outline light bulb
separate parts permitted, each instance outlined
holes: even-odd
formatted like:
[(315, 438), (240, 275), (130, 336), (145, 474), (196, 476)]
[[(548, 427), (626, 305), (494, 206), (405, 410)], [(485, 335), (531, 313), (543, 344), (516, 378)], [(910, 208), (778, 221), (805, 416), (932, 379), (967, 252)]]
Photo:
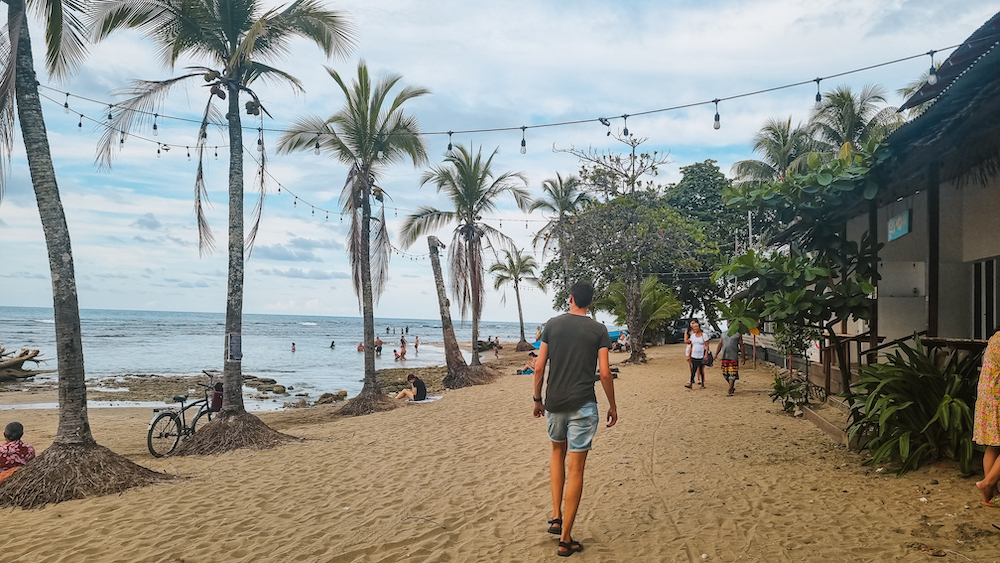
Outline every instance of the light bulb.
[(938, 81), (936, 69), (933, 65), (930, 69), (929, 74), (927, 81), (927, 84), (934, 86)]
[(814, 108), (819, 111), (822, 107), (822, 97), (821, 95), (818, 91), (815, 97), (815, 103)]
[(158, 144), (157, 154), (157, 158), (161, 158), (161, 150)]
[(380, 148), (377, 153), (377, 159), (381, 160), (382, 159), (384, 158), (384, 153), (382, 149)]
[(520, 150), (521, 155), (522, 154), (526, 154), (526, 140), (524, 139), (522, 139)]
[(215, 160), (218, 160), (218, 147), (215, 147), (215, 151), (214, 156), (215, 154)]
[(316, 156), (320, 155), (320, 145), (318, 139), (315, 143), (314, 147), (314, 151), (313, 151)]
[(717, 130), (721, 128), (720, 117), (719, 113), (716, 113), (715, 116), (714, 121), (713, 128)]
[(186, 147), (187, 151), (187, 160), (190, 161), (191, 161), (191, 157), (190, 148), (188, 147)]
[(153, 136), (158, 136), (158, 127), (156, 123), (154, 122), (152, 129), (153, 133)]
[(82, 113), (81, 115), (78, 122), (78, 132), (82, 132)]
[(68, 101), (64, 103), (64, 112), (65, 114), (69, 114), (70, 110), (69, 111), (69, 106)]
[(264, 148), (263, 145), (263, 141), (262, 139), (258, 139), (257, 146), (257, 151), (259, 152), (263, 152)]

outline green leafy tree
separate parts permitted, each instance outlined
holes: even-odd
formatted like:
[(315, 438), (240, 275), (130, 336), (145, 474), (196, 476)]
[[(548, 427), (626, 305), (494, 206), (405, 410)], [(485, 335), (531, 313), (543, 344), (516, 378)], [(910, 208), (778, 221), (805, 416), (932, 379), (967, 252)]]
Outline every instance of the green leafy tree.
[[(80, 315), (71, 240), (57, 182), (39, 95), (26, 8), (24, 0), (7, 0), (8, 34), (0, 44), (0, 59), (3, 65), (3, 77), (0, 83), (0, 161), (4, 166), (0, 173), (0, 199), (15, 137), (15, 124), (19, 125), (46, 244), (51, 277), (58, 374), (59, 413), (55, 439), (41, 454), (0, 485), (0, 507), (18, 506), (28, 508), (94, 495), (118, 493), (129, 488), (152, 483), (167, 477), (135, 464), (96, 443), (89, 424)], [(86, 56), (85, 27), (81, 20), (85, 6), (79, 3), (49, 0), (32, 5), (42, 20), (46, 36), (46, 67), (48, 74), (58, 79), (67, 79)]]
[[(671, 288), (665, 284), (660, 282), (656, 276), (648, 276), (642, 281), (640, 315), (643, 339), (651, 339), (674, 319), (678, 318), (682, 310), (682, 303), (675, 297)], [(626, 285), (622, 282), (614, 282), (600, 298), (595, 300), (594, 305), (595, 309), (607, 311), (615, 316), (615, 323), (620, 326), (626, 322), (627, 313), (625, 307), (627, 298)]]
[(404, 247), (409, 247), (422, 235), (431, 233), (450, 224), (456, 224), (448, 251), (451, 268), (452, 295), (457, 298), (463, 317), (471, 310), (472, 318), (473, 367), (481, 365), (477, 348), (479, 323), (485, 293), (483, 251), (487, 248), (497, 248), (500, 243), (512, 244), (511, 239), (495, 228), (482, 221), (482, 217), (496, 210), (502, 195), (511, 194), (519, 208), (526, 210), (531, 202), (528, 191), (518, 185), (528, 183), (521, 172), (493, 172), (492, 165), (497, 149), (484, 161), (481, 149), (474, 154), (462, 145), (456, 145), (454, 151), (446, 157), (442, 165), (434, 166), (422, 176), (421, 185), (433, 184), (439, 192), (443, 192), (452, 202), (454, 210), (441, 210), (425, 205), (405, 219), (401, 229), (401, 241)]
[[(543, 258), (550, 245), (558, 243), (564, 239), (570, 224), (576, 214), (593, 200), (593, 196), (584, 190), (579, 177), (571, 175), (564, 179), (558, 172), (556, 178), (545, 180), (542, 185), (543, 196), (533, 200), (529, 208), (529, 212), (539, 211), (552, 215), (544, 226), (538, 232), (532, 241), (535, 247), (542, 243)], [(562, 281), (563, 288), (567, 289), (571, 285), (567, 277), (569, 256), (559, 245), (559, 262), (563, 268), (564, 275)]]
[[(117, 105), (99, 146), (98, 159), (105, 166), (110, 166), (113, 156), (133, 128), (155, 126), (155, 114), (173, 87), (194, 80), (206, 85), (208, 94), (196, 143), (198, 165), (195, 181), (195, 197), (199, 235), (199, 252), (211, 251), (214, 241), (201, 205), (207, 191), (204, 175), (204, 159), (210, 123), (220, 116), (213, 103), (225, 101), (229, 152), (228, 203), (228, 265), (224, 360), (224, 395), (220, 416), (179, 448), (177, 453), (211, 454), (243, 447), (253, 448), (268, 447), (282, 438), (245, 410), (242, 393), (243, 377), (239, 359), (228, 357), (228, 342), (241, 341), (245, 256), (252, 246), (263, 207), (264, 187), (264, 152), (258, 176), (260, 195), (249, 236), (244, 238), (244, 177), (242, 109), (255, 116), (268, 113), (251, 87), (258, 79), (282, 82), (301, 92), (300, 81), (270, 64), (286, 55), (294, 39), (303, 38), (317, 45), (326, 55), (343, 54), (352, 47), (352, 28), (343, 13), (326, 9), (318, 0), (298, 0), (284, 7), (267, 9), (261, 0), (97, 0), (92, 7), (94, 34), (99, 41), (120, 30), (137, 29), (153, 42), (171, 69), (181, 58), (189, 56), (205, 62), (205, 66), (192, 66), (185, 74), (161, 81), (136, 81), (124, 92), (128, 98)], [(250, 98), (242, 108), (239, 101), (242, 94)]]
[[(409, 159), (417, 166), (427, 162), (426, 149), (415, 117), (404, 112), (403, 105), (408, 101), (428, 93), (426, 89), (410, 86), (401, 88), (392, 99), (390, 93), (402, 77), (393, 73), (373, 84), (366, 63), (358, 64), (356, 80), (349, 86), (335, 70), (326, 69), (342, 91), (346, 104), (340, 111), (325, 119), (315, 116), (308, 116), (295, 120), (288, 131), (280, 139), (279, 148), (283, 151), (320, 149), (350, 167), (340, 200), (343, 211), (350, 219), (347, 245), (352, 268), (354, 289), (359, 298), (363, 316), (365, 352), (365, 372), (363, 390), (345, 406), (345, 414), (365, 414), (388, 404), (376, 377), (375, 363), (374, 304), (383, 293), (387, 279), (391, 247), (383, 203), (386, 195), (378, 183), (390, 166)], [(377, 216), (373, 217), (372, 206), (378, 206)]]
[[(509, 284), (513, 286), (518, 307), (520, 331), (520, 340), (517, 345), (517, 351), (526, 351), (534, 348), (526, 339), (524, 327), (523, 312), (520, 295), (520, 288), (522, 283), (527, 283), (544, 290), (544, 285), (536, 275), (537, 263), (533, 257), (525, 254), (514, 246), (512, 249), (503, 249), (503, 261), (495, 262), (488, 271), (494, 276), (494, 288), (499, 291), (503, 286)], [(506, 300), (504, 295), (501, 300)]]
[(813, 148), (814, 144), (809, 128), (801, 125), (792, 126), (790, 117), (786, 120), (769, 118), (761, 129), (754, 135), (752, 145), (753, 152), (760, 158), (737, 161), (732, 167), (731, 172), (737, 182), (765, 183), (784, 180), (790, 171), (804, 171), (805, 158)]
[(878, 184), (870, 174), (871, 168), (889, 157), (890, 152), (872, 138), (857, 152), (851, 152), (824, 164), (816, 154), (809, 156), (809, 172), (792, 174), (783, 181), (764, 186), (737, 186), (726, 192), (729, 205), (755, 209), (770, 209), (785, 222), (792, 225), (774, 244), (787, 246), (787, 251), (772, 250), (762, 253), (751, 250), (728, 261), (715, 274), (715, 279), (726, 278), (748, 286), (744, 296), (720, 308), (729, 323), (729, 334), (746, 333), (765, 320), (823, 329), (834, 344), (838, 354), (844, 392), (850, 394), (851, 373), (844, 348), (835, 329), (835, 324), (848, 319), (869, 319), (875, 283), (878, 278), (876, 267), (880, 245), (866, 232), (859, 241), (848, 240), (846, 233), (846, 218), (859, 201), (872, 200), (878, 193)]

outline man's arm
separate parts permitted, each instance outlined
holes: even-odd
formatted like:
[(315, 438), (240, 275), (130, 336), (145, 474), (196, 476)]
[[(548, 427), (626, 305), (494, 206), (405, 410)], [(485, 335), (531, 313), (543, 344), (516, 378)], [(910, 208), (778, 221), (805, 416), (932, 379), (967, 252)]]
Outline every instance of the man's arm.
[[(539, 353), (534, 362), (535, 366), (533, 376), (533, 398), (541, 399), (542, 395), (542, 389), (547, 358), (548, 346), (546, 342), (542, 342), (539, 349)], [(538, 401), (533, 401), (533, 416), (537, 418), (544, 414), (544, 406), (542, 402)]]
[(610, 427), (616, 424), (618, 417), (614, 389), (614, 382), (609, 364), (609, 349), (603, 347), (599, 349), (598, 356), (601, 383), (609, 403), (607, 418), (608, 422), (607, 426)]

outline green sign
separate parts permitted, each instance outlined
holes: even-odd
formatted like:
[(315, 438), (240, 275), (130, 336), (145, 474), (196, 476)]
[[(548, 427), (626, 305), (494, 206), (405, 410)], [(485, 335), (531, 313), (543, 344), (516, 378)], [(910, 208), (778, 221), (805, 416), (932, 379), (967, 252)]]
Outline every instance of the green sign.
[(911, 232), (912, 226), (912, 210), (910, 209), (889, 219), (888, 224), (888, 241), (892, 241), (901, 237)]

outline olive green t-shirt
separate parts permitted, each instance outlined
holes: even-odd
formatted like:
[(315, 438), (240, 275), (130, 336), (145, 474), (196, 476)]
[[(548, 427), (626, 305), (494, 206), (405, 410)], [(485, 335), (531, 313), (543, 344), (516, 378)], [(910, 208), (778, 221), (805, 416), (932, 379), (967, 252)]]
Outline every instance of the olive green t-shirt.
[(551, 319), (546, 323), (541, 336), (541, 341), (547, 344), (548, 354), (547, 384), (544, 405), (546, 410), (552, 412), (567, 412), (576, 410), (589, 402), (596, 402), (596, 395), (594, 390), (599, 348), (611, 347), (607, 328), (589, 317), (567, 313)]

